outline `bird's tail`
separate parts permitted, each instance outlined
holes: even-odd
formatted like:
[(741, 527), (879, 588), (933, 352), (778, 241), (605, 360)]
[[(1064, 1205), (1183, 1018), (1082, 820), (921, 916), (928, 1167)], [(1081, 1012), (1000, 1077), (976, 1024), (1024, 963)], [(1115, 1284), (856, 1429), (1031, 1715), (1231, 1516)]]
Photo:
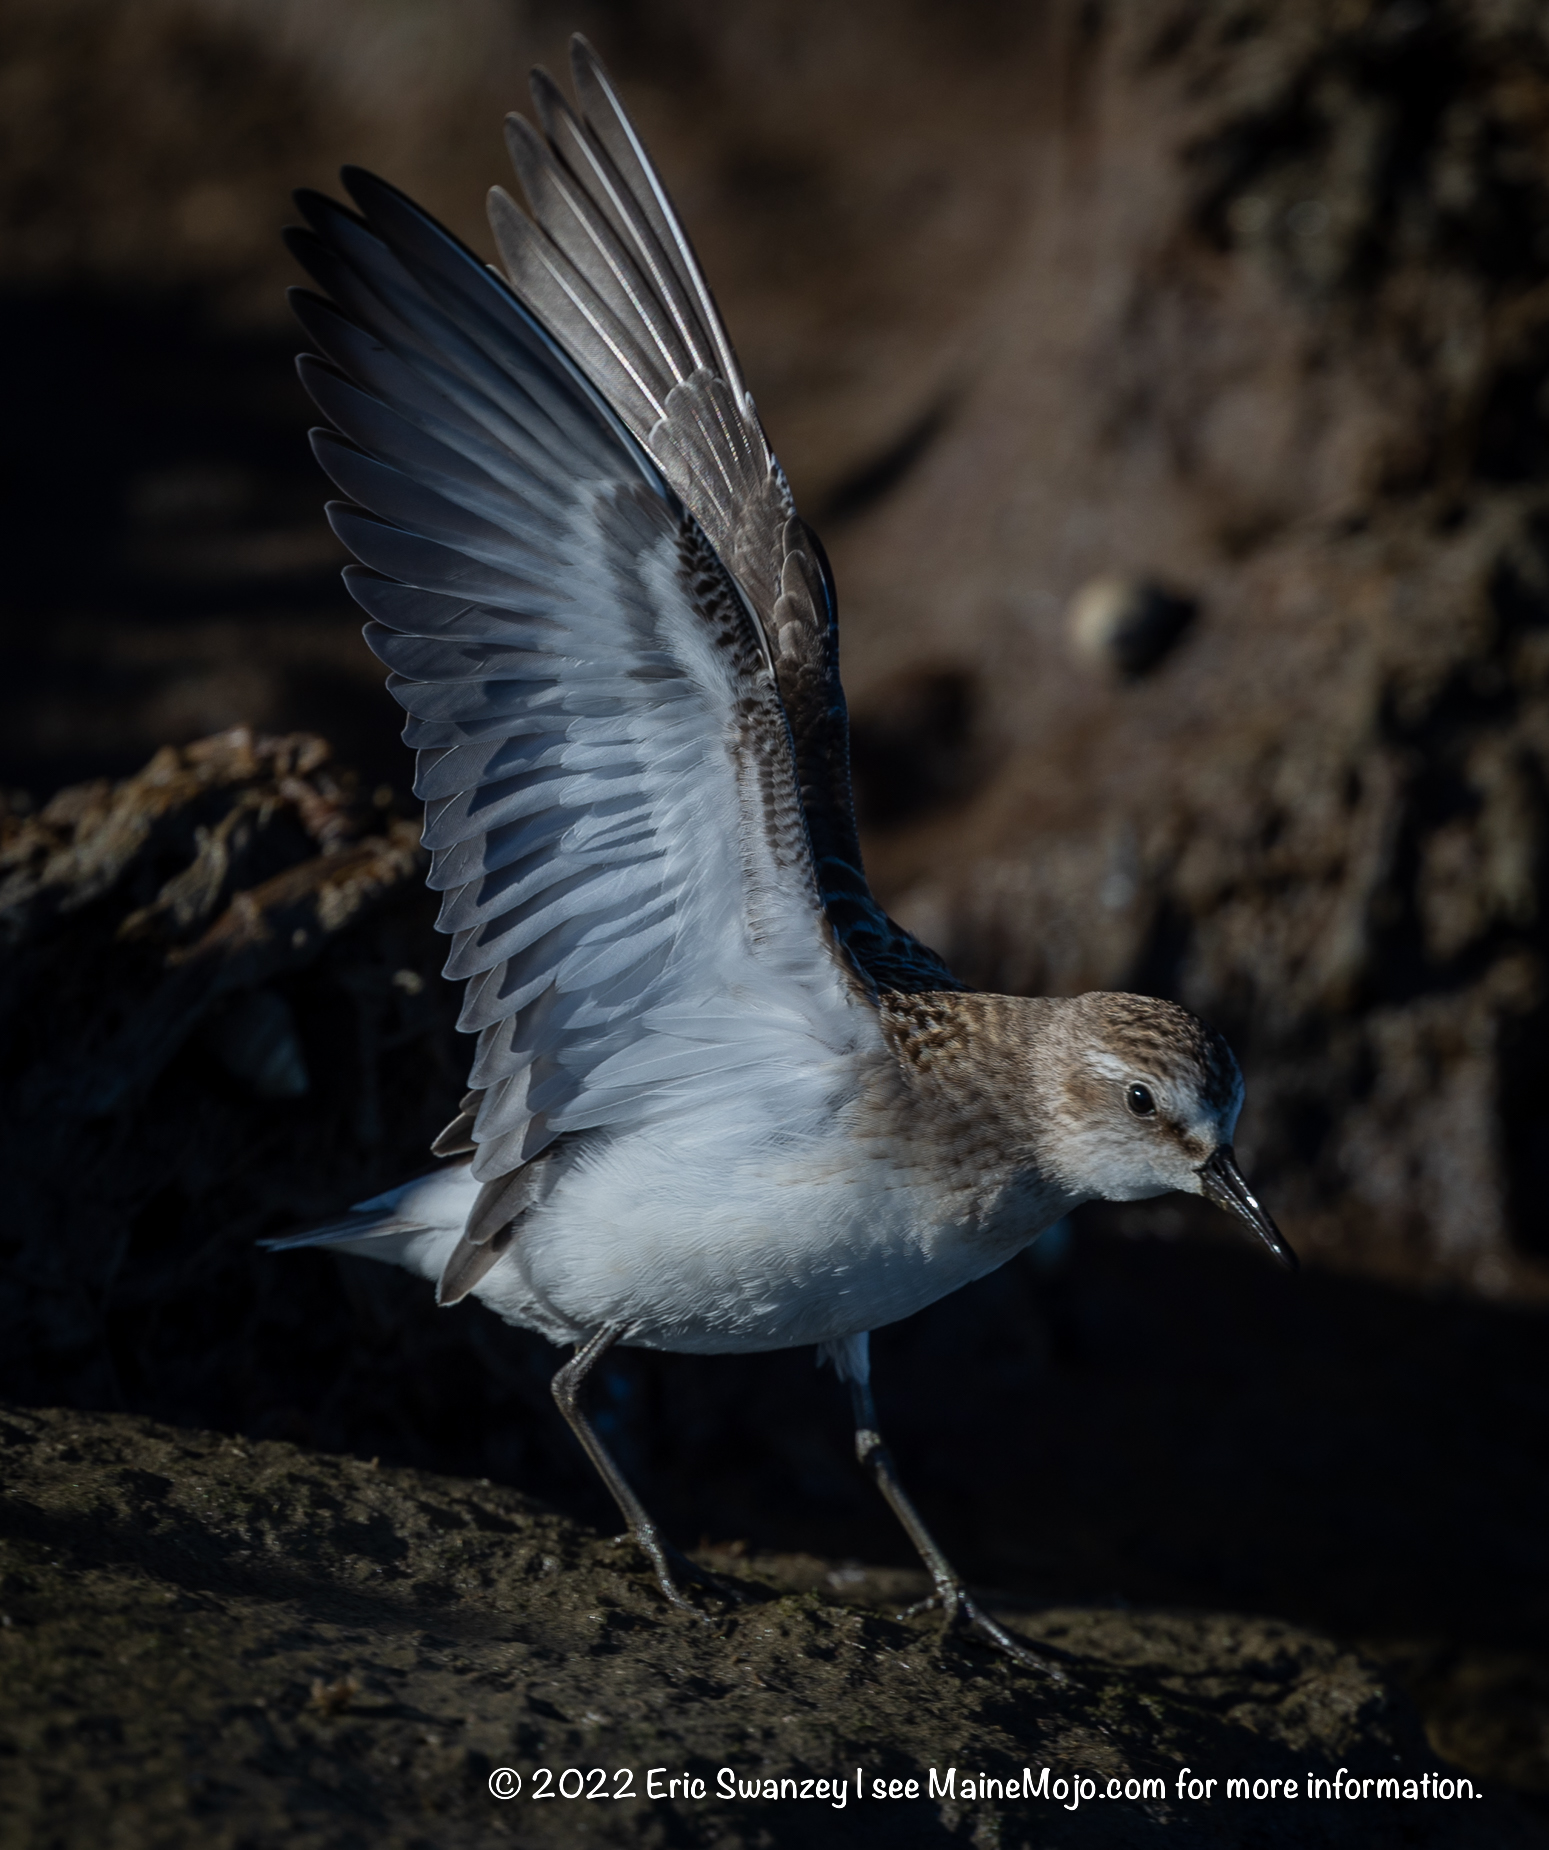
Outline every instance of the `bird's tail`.
[(449, 1250), (457, 1243), (479, 1189), (466, 1163), (443, 1167), (354, 1206), (347, 1215), (301, 1232), (264, 1239), (258, 1243), (272, 1252), (320, 1246), (401, 1265), (424, 1276), (439, 1278)]

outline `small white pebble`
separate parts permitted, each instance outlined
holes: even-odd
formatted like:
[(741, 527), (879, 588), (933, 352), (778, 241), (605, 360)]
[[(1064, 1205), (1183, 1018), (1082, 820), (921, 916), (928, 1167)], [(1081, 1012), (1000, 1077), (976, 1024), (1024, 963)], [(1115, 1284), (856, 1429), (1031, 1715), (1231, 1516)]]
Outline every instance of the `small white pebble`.
[(1072, 599), (1065, 618), (1071, 650), (1078, 660), (1123, 678), (1136, 678), (1156, 666), (1180, 638), (1196, 611), (1193, 601), (1149, 579), (1106, 573), (1087, 582)]

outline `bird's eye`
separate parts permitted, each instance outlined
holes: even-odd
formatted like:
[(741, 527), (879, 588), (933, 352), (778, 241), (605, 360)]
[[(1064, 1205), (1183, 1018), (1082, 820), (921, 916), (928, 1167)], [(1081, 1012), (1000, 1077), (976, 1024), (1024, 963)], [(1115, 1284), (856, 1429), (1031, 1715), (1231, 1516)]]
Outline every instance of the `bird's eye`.
[(1126, 1092), (1126, 1102), (1132, 1114), (1143, 1117), (1153, 1115), (1156, 1109), (1155, 1101), (1151, 1092), (1146, 1086), (1137, 1083), (1129, 1086)]

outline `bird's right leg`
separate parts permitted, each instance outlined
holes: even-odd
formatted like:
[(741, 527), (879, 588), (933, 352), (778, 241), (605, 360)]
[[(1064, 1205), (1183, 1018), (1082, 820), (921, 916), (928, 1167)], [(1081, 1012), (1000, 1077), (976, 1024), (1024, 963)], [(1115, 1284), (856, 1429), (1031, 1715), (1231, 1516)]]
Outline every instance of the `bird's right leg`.
[(591, 1367), (626, 1333), (623, 1325), (607, 1325), (595, 1332), (555, 1375), (550, 1386), (558, 1406), (616, 1502), (636, 1543), (649, 1560), (664, 1594), (671, 1604), (708, 1622), (708, 1617), (680, 1590), (672, 1570), (689, 1579), (713, 1585), (730, 1594), (719, 1580), (705, 1573), (668, 1543), (609, 1453), (581, 1405), (580, 1392)]
[(941, 1604), (948, 1628), (969, 1628), (1019, 1662), (1060, 1682), (1067, 1681), (1062, 1671), (1033, 1652), (981, 1609), (927, 1528), (900, 1481), (892, 1456), (878, 1430), (874, 1401), (868, 1380), (852, 1376), (850, 1381), (857, 1459), (873, 1476), (881, 1492), (910, 1537), (935, 1583), (936, 1593), (932, 1602)]

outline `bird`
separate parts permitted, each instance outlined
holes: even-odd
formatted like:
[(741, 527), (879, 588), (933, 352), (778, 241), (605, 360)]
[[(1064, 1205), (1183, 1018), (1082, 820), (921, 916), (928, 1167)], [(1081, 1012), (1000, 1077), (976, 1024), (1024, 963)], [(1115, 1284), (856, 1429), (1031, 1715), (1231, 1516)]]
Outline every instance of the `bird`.
[(470, 1299), (569, 1350), (552, 1391), (672, 1606), (707, 1616), (684, 1586), (708, 1577), (660, 1531), (585, 1411), (587, 1375), (615, 1345), (706, 1355), (813, 1347), (849, 1387), (857, 1453), (922, 1558), (946, 1625), (1059, 1677), (981, 1605), (934, 1539), (881, 1438), (871, 1384), (869, 1334), (998, 1269), (1082, 1202), (1189, 1193), (1219, 1204), (1289, 1268), (1296, 1256), (1243, 1178), (1232, 1149), (1244, 1082), (1226, 1039), (1176, 1002), (1122, 993), (1015, 998), (974, 991), (877, 904), (863, 870), (852, 799), (833, 572), (776, 459), (694, 249), (605, 66), (580, 35), (570, 41), (574, 103), (542, 68), (532, 72), (533, 119), (510, 115), (505, 138), (527, 207), (496, 186), (487, 205), (500, 267), (489, 266), (399, 190), (358, 167), (341, 173), (351, 205), (303, 190), (288, 244), (316, 286), (291, 292), (311, 347), (297, 368), (327, 424), (311, 433), (315, 455), (342, 495), (327, 516), (355, 560), (343, 574), (406, 721), (450, 980), (464, 985), (459, 1027), (477, 1038), (465, 1098), (431, 1149), (441, 1166), (273, 1247), (323, 1246), (398, 1264), (432, 1282), (442, 1307)]

